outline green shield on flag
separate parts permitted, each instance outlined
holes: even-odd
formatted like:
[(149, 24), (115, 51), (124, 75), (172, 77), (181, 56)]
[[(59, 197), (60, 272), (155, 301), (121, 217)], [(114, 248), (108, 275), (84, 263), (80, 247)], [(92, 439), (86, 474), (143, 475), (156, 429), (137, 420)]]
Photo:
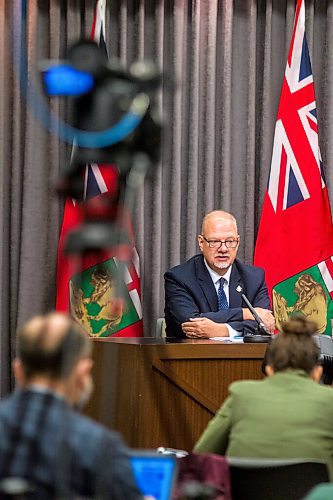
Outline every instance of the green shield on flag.
[(277, 284), (273, 289), (273, 304), (274, 314), (276, 321), (276, 326), (280, 331), (282, 322), (287, 320), (289, 316), (295, 313), (301, 313), (308, 319), (315, 322), (318, 328), (318, 333), (332, 335), (333, 303), (319, 268), (317, 264)]
[(137, 322), (140, 319), (132, 301), (126, 286), (123, 287), (123, 297), (120, 299), (115, 296), (115, 284), (119, 271), (117, 266), (113, 258), (109, 260), (99, 263), (72, 277), (69, 284), (70, 310), (71, 314), (83, 327), (91, 336), (104, 337), (111, 336), (126, 327)]

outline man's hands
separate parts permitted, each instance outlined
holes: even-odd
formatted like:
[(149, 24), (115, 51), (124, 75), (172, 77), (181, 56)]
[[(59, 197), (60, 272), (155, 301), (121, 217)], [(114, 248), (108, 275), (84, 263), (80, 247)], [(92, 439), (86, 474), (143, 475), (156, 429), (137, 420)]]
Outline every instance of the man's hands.
[[(198, 318), (190, 318), (189, 321), (182, 323), (182, 329), (187, 338), (200, 338), (223, 337), (229, 337), (229, 332), (226, 324), (221, 323), (217, 323), (205, 317), (200, 317)], [(274, 333), (275, 323), (274, 317), (271, 311), (256, 306), (255, 310), (263, 322), (270, 335)], [(245, 308), (243, 310), (243, 320), (253, 320), (254, 318), (249, 309)]]
[[(262, 320), (266, 328), (270, 334), (274, 334), (275, 324), (275, 320), (273, 315), (271, 311), (269, 310), (258, 307), (254, 308), (258, 315)], [(243, 308), (243, 319), (246, 320), (253, 320), (254, 318), (251, 312), (248, 308)]]
[(182, 323), (182, 329), (186, 336), (190, 338), (205, 338), (218, 337), (229, 336), (228, 330), (225, 324), (217, 323), (207, 318), (201, 317), (197, 318), (192, 318), (187, 322)]

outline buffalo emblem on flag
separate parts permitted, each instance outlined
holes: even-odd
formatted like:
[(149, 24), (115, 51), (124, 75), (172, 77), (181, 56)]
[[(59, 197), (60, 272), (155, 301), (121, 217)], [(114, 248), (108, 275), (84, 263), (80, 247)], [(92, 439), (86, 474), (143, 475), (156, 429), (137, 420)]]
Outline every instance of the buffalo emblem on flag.
[(124, 287), (124, 297), (120, 298), (116, 297), (115, 290), (115, 283), (117, 268), (113, 258), (102, 263), (91, 267), (79, 274), (73, 277), (70, 281), (70, 310), (71, 314), (83, 327), (89, 335), (93, 336), (104, 337), (112, 335), (120, 329), (138, 321), (138, 315), (126, 287)]
[(277, 329), (280, 330), (282, 322), (287, 320), (289, 316), (295, 313), (301, 313), (308, 319), (315, 322), (318, 328), (318, 333), (331, 335), (332, 331), (333, 307), (330, 277), (325, 260), (317, 265), (311, 267), (281, 282), (273, 288), (273, 306)]

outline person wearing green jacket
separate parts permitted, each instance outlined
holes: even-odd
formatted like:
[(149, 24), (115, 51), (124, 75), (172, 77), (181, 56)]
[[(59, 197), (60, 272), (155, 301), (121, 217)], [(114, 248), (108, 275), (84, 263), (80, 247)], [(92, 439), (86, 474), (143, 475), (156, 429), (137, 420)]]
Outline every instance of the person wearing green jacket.
[(312, 336), (316, 329), (316, 325), (308, 321), (303, 317), (296, 317), (282, 324), (282, 331), (275, 336), (268, 348), (266, 372), (268, 377), (261, 381), (239, 381), (230, 385), (228, 397), (202, 434), (194, 448), (194, 452), (208, 452), (235, 457), (270, 458), (301, 458), (325, 460), (333, 478), (333, 388), (318, 384), (322, 374), (322, 367), (319, 362), (320, 351)]

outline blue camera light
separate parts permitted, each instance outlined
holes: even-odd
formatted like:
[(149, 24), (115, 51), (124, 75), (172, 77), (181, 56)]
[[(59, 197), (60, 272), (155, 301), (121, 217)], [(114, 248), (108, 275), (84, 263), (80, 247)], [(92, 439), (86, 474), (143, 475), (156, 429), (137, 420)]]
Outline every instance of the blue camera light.
[(68, 64), (61, 64), (48, 67), (48, 68), (42, 71), (43, 80), (46, 93), (50, 96), (72, 96), (77, 97), (92, 90), (94, 83), (94, 77), (89, 73), (77, 70)]

